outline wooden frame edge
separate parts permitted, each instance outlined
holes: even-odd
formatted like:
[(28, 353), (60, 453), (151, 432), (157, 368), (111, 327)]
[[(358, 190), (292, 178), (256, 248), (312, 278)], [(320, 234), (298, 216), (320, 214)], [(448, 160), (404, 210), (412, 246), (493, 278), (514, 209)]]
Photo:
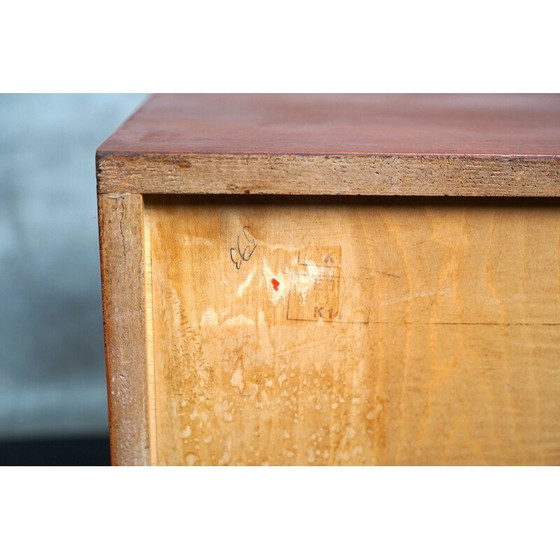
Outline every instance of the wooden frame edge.
[(98, 195), (98, 205), (104, 327), (111, 452), (111, 462), (115, 465), (151, 465), (150, 448), (148, 374), (148, 354), (146, 320), (146, 254), (144, 230), (144, 202), (141, 194), (124, 194)]
[(97, 159), (99, 193), (119, 192), (125, 178), (126, 192), (146, 194), (235, 194), (412, 196), (555, 197), (560, 196), (560, 158), (553, 157), (519, 156), (360, 155), (258, 154), (135, 154), (98, 152)]

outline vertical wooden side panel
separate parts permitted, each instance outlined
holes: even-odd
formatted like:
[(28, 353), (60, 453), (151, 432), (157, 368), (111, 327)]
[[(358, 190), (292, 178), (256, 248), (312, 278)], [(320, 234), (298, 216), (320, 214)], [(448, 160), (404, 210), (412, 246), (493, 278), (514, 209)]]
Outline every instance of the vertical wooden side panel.
[(118, 465), (149, 465), (149, 435), (148, 412), (145, 281), (144, 214), (143, 200), (141, 195), (124, 194), (120, 195), (100, 195), (98, 200), (99, 208), (100, 243), (103, 305), (110, 430), (112, 463)]
[(153, 302), (153, 388), (156, 407), (157, 454), (152, 463), (169, 465), (560, 465), (560, 216), (558, 204), (500, 203), (467, 205), (463, 201), (399, 202), (375, 199), (270, 199), (255, 197), (161, 197), (146, 197), (146, 217), (149, 224)]

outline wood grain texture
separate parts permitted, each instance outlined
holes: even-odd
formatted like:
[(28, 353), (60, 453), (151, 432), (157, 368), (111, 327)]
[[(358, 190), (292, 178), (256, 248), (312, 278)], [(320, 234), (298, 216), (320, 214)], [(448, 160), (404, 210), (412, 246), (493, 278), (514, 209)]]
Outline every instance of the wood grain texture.
[(560, 214), (558, 204), (437, 201), (390, 202), (385, 199), (228, 197), (166, 197), (146, 198), (146, 214), (150, 223), (155, 407), (154, 462), (161, 464), (437, 465), (560, 464)]
[(148, 155), (142, 156), (128, 156), (108, 155), (98, 160), (98, 177), (101, 193), (120, 192), (123, 188), (132, 193), (203, 194), (363, 195), (406, 196), (434, 196), (549, 197), (560, 196), (560, 158), (493, 158), (370, 156), (306, 156), (284, 155), (217, 156), (197, 155)]
[(560, 192), (560, 95), (378, 95), (155, 95), (110, 138), (99, 148), (97, 164), (100, 193), (121, 192), (148, 193), (280, 194), (430, 196), (558, 196)]
[(104, 309), (113, 461), (117, 464), (305, 464), (320, 465), (377, 464), (560, 464), (560, 205), (560, 95), (175, 95), (153, 97), (98, 150), (97, 160)]
[(102, 283), (110, 430), (112, 463), (118, 465), (142, 465), (150, 463), (149, 445), (147, 335), (147, 321), (145, 297), (144, 206), (142, 196), (124, 194), (120, 195), (104, 195), (99, 197), (99, 216)]
[(151, 98), (110, 138), (100, 148), (100, 154), (223, 154), (391, 155), (528, 156), (560, 156), (560, 95), (520, 95), (470, 94), (466, 95), (304, 94), (265, 95), (259, 94), (189, 94), (185, 95), (156, 95)]

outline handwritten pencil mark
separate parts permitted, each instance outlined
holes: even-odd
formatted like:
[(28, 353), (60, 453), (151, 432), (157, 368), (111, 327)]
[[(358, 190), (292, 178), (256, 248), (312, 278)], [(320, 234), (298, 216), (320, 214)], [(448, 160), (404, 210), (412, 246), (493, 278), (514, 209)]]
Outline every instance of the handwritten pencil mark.
[[(243, 233), (237, 236), (236, 246), (230, 248), (230, 259), (235, 265), (237, 270), (240, 269), (243, 262), (249, 261), (257, 246), (257, 241), (248, 233), (249, 227), (244, 225), (243, 229)], [(245, 244), (242, 250), (241, 246), (244, 242)]]

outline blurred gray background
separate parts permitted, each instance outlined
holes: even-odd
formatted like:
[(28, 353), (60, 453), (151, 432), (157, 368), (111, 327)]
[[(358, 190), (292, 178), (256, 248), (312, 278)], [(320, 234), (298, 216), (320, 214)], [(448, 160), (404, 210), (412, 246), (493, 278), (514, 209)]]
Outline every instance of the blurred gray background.
[(146, 99), (145, 95), (23, 95), (1, 94), (0, 103), (0, 439), (94, 435), (107, 433), (107, 415), (100, 285), (95, 172), (95, 149)]

